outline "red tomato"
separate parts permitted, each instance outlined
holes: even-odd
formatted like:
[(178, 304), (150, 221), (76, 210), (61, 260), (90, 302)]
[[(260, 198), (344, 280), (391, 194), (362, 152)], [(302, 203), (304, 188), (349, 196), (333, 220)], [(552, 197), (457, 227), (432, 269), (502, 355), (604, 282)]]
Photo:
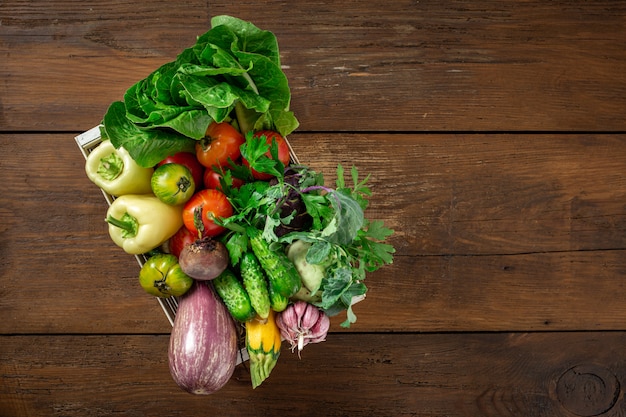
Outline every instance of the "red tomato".
[(192, 234), (199, 237), (214, 237), (225, 231), (225, 228), (216, 224), (212, 218), (229, 218), (233, 213), (233, 208), (225, 194), (218, 190), (212, 189), (206, 189), (198, 192), (185, 204), (183, 211), (183, 223)]
[(245, 141), (244, 137), (231, 125), (226, 122), (217, 123), (213, 121), (207, 129), (205, 138), (201, 139), (196, 145), (196, 156), (198, 161), (205, 167), (210, 168), (214, 166), (223, 166), (227, 164), (229, 159), (235, 161), (241, 156), (240, 147)]
[[(206, 169), (204, 175), (204, 184), (205, 188), (210, 189), (216, 189), (221, 190), (221, 185), (220, 181), (221, 177), (221, 174), (217, 172), (212, 169)], [(233, 181), (233, 187), (238, 188), (245, 184), (243, 180), (238, 178), (232, 177)]]
[(180, 255), (180, 253), (185, 246), (191, 244), (197, 240), (198, 236), (193, 234), (186, 226), (182, 226), (175, 235), (170, 238), (168, 243), (169, 247), (169, 252), (174, 255), (178, 258)]
[[(258, 137), (265, 136), (267, 143), (271, 145), (272, 141), (276, 141), (278, 148), (278, 158), (286, 167), (290, 161), (289, 147), (286, 141), (281, 135), (273, 131), (265, 130), (263, 131), (254, 132), (254, 137)], [(259, 172), (253, 169), (251, 169), (253, 177), (258, 180), (268, 180), (274, 177), (273, 175)], [(249, 163), (243, 158), (243, 164), (249, 167)], [(272, 158), (270, 149), (265, 155)]]
[(169, 163), (176, 163), (184, 166), (188, 168), (191, 173), (196, 187), (196, 191), (200, 189), (203, 182), (203, 176), (205, 168), (197, 159), (194, 153), (186, 152), (180, 152), (166, 158), (162, 161), (157, 164), (157, 167)]

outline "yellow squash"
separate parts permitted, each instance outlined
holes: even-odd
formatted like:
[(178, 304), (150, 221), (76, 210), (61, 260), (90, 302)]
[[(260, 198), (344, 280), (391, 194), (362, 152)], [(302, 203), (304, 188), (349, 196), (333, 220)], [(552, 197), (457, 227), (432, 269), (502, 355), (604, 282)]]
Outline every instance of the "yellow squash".
[(281, 334), (275, 320), (275, 312), (271, 310), (267, 319), (262, 319), (258, 315), (253, 319), (246, 322), (246, 345), (250, 360), (250, 368), (252, 384), (253, 388), (259, 387), (264, 380), (268, 378), (277, 361), (280, 354), (281, 344)]

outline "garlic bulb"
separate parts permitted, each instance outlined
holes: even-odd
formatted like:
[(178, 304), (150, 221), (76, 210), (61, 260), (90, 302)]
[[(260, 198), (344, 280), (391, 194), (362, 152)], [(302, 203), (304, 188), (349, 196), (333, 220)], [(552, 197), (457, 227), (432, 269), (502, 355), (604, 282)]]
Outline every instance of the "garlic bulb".
[(316, 343), (324, 341), (330, 326), (330, 318), (321, 310), (312, 304), (302, 301), (297, 301), (290, 305), (283, 311), (277, 315), (276, 322), (280, 330), (282, 337), (290, 343), (292, 352), (297, 348), (299, 354), (306, 345), (310, 343)]

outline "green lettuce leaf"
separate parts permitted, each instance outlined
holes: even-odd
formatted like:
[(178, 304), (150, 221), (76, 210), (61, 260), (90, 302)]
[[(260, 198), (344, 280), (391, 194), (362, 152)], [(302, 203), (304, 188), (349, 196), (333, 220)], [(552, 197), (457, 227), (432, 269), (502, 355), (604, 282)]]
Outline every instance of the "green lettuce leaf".
[(143, 165), (170, 154), (181, 148), (189, 149), (189, 140), (202, 140), (209, 124), (214, 121), (220, 122), (240, 118), (239, 126), (248, 130), (272, 129), (286, 136), (298, 127), (298, 121), (289, 109), (291, 96), (287, 79), (281, 68), (277, 39), (272, 32), (257, 28), (251, 23), (229, 16), (216, 16), (211, 21), (212, 28), (198, 38), (193, 46), (183, 50), (174, 61), (165, 64), (131, 86), (125, 93), (122, 101), (110, 106), (103, 120), (104, 130), (115, 146), (124, 146), (138, 163)]
[(195, 146), (195, 141), (179, 134), (156, 129), (144, 130), (140, 129), (126, 118), (126, 110), (123, 102), (118, 101), (112, 103), (105, 116), (103, 126), (104, 132), (103, 136), (108, 137), (116, 148), (122, 147), (126, 149), (136, 162), (143, 167), (152, 167), (168, 156), (183, 151), (192, 152)]

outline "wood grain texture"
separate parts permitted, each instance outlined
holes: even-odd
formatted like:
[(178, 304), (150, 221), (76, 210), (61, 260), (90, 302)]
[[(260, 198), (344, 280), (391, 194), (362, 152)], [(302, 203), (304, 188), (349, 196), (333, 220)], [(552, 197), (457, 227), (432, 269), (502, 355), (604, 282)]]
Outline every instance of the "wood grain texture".
[[(593, 406), (606, 409), (601, 416), (619, 416), (626, 412), (622, 389), (615, 395), (606, 395), (601, 385), (604, 379), (608, 386), (616, 377), (623, 386), (624, 364), (621, 347), (626, 343), (624, 332), (606, 333), (415, 334), (360, 334), (348, 335), (332, 334), (325, 343), (306, 346), (301, 359), (285, 349), (269, 379), (257, 389), (251, 389), (248, 371), (240, 365), (230, 382), (216, 394), (205, 397), (195, 397), (180, 390), (171, 380), (166, 358), (168, 336), (28, 336), (0, 337), (0, 416), (15, 417), (45, 416), (84, 417), (119, 415), (132, 416), (174, 416), (197, 415), (262, 416), (417, 416), (480, 417), (514, 416), (527, 417), (572, 417)], [(590, 391), (584, 405), (573, 403), (558, 387), (563, 384), (563, 374), (572, 390), (584, 383)], [(571, 369), (587, 369), (572, 378)], [(40, 345), (44, 343), (49, 345), (43, 358)]]
[(0, 54), (3, 58), (0, 74), (6, 82), (0, 84), (0, 129), (34, 131), (85, 130), (98, 123), (110, 102), (119, 99), (127, 88), (160, 65), (171, 60), (209, 27), (210, 15), (229, 14), (253, 21), (278, 35), (284, 67), (293, 91), (292, 107), (300, 119), (302, 131), (530, 131), (625, 131), (626, 85), (625, 4), (613, 1), (504, 2), (478, 1), (345, 1), (267, 1), (260, 8), (257, 2), (191, 1), (183, 8), (170, 8), (171, 2), (126, 1), (102, 4), (57, 1), (38, 3), (7, 0), (0, 5)]
[[(394, 264), (368, 277), (369, 296), (362, 306), (355, 307), (359, 320), (353, 331), (413, 331), (620, 330), (626, 325), (626, 315), (622, 305), (626, 264), (626, 139), (619, 135), (490, 135), (296, 134), (291, 143), (299, 157), (327, 175), (326, 180), (332, 184), (336, 164), (353, 165), (370, 174), (373, 196), (367, 217), (382, 220), (397, 231), (391, 241), (398, 250)], [(2, 175), (13, 178), (0, 198), (2, 210), (3, 289), (0, 295), (0, 311), (10, 319), (0, 322), (1, 333), (163, 333), (170, 328), (156, 302), (137, 285), (138, 266), (134, 260), (111, 243), (103, 218), (107, 207), (98, 189), (86, 179), (83, 170), (84, 160), (70, 135), (0, 135), (0, 151), (14, 156), (1, 162)]]
[[(161, 0), (146, 3), (135, 0), (96, 2), (3, 0), (0, 4), (0, 210), (0, 410), (0, 417), (191, 416), (197, 415), (266, 416), (606, 417), (624, 416), (626, 295), (626, 3), (618, 1), (471, 1), (458, 0), (338, 1), (188, 1), (183, 8)], [(235, 14), (277, 34), (284, 68), (292, 89), (292, 106), (302, 126), (288, 138), (302, 161), (323, 173), (331, 184), (337, 163), (368, 173), (374, 194), (367, 215), (397, 230), (391, 241), (397, 249), (394, 264), (368, 276), (369, 297), (354, 308), (359, 320), (348, 331), (338, 327), (343, 317), (334, 318), (327, 342), (305, 348), (301, 361), (286, 348), (268, 382), (253, 391), (246, 368), (241, 365), (228, 385), (214, 396), (198, 398), (180, 391), (169, 375), (166, 356), (170, 325), (156, 301), (137, 285), (138, 263), (111, 242), (103, 219), (106, 208), (101, 192), (83, 175), (84, 160), (72, 137), (98, 124), (110, 103), (121, 98), (128, 87), (174, 57), (209, 28), (210, 17), (221, 14)]]
[(174, 59), (182, 49), (192, 45), (197, 37), (210, 27), (206, 1), (192, 0), (185, 3), (186, 7), (171, 7), (172, 2), (159, 0), (148, 3), (139, 1), (87, 2), (61, 1), (44, 2), (4, 1), (0, 5), (0, 55), (4, 61), (0, 69), (0, 76), (4, 81), (0, 86), (0, 129), (33, 131), (86, 130), (99, 123), (111, 102), (121, 99), (127, 88), (163, 64)]

